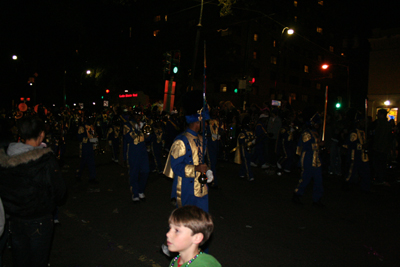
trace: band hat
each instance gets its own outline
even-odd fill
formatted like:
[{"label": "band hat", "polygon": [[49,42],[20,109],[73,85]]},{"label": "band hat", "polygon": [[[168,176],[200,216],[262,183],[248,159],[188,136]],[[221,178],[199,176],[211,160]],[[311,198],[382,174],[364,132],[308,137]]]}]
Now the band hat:
[{"label": "band hat", "polygon": [[199,121],[205,120],[209,120],[210,119],[208,107],[206,104],[204,109],[203,107],[204,103],[203,94],[203,92],[199,90],[194,90],[188,92],[182,96],[182,103],[183,113],[185,116],[186,122],[190,124]]}]

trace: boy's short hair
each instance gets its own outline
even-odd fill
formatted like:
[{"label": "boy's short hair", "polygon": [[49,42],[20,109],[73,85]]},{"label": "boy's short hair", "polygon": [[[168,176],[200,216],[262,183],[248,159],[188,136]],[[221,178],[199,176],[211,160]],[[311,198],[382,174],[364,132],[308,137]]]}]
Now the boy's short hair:
[{"label": "boy's short hair", "polygon": [[35,116],[27,116],[29,117],[24,117],[19,120],[18,121],[18,132],[21,138],[25,140],[34,139],[38,138],[41,132],[46,130],[45,129],[45,125],[44,123],[39,117]]},{"label": "boy's short hair", "polygon": [[176,209],[172,212],[169,218],[169,224],[182,225],[192,230],[193,234],[202,233],[204,237],[202,241],[199,245],[204,244],[209,238],[214,229],[214,225],[212,220],[212,216],[208,213],[197,207],[188,205],[189,206],[184,206]]}]

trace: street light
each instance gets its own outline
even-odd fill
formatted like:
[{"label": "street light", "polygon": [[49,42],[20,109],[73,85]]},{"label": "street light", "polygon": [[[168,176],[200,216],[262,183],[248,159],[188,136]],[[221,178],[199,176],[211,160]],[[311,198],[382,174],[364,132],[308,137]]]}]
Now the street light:
[{"label": "street light", "polygon": [[13,60],[17,60],[18,58],[18,56],[17,55],[13,55],[12,58]]},{"label": "street light", "polygon": [[282,34],[286,31],[284,30],[287,30],[287,34],[290,35],[294,34],[294,30],[288,27],[287,27],[283,28],[281,35]]}]

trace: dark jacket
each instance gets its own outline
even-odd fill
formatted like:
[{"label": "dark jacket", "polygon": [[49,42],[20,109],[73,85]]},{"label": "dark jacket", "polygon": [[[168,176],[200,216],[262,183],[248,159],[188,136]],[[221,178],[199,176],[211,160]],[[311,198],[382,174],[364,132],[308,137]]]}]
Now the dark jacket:
[{"label": "dark jacket", "polygon": [[10,156],[5,153],[4,149],[0,149],[0,196],[3,201],[5,212],[11,216],[23,219],[30,219],[39,218],[50,214],[54,211],[56,206],[62,203],[66,194],[66,186],[63,179],[55,156],[50,148],[36,148],[16,155]]}]

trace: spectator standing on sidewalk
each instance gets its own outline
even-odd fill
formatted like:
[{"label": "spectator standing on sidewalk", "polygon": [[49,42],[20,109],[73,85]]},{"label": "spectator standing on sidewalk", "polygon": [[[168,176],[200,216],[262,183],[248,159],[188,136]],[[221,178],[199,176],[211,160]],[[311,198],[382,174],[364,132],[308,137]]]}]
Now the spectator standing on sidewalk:
[{"label": "spectator standing on sidewalk", "polygon": [[384,109],[380,109],[378,112],[378,118],[373,123],[374,134],[373,135],[373,143],[372,147],[373,153],[373,162],[375,177],[376,178],[375,183],[377,185],[383,185],[390,186],[390,184],[386,181],[387,169],[386,167],[390,152],[393,137],[391,132],[392,128],[390,124],[387,119],[387,111]]},{"label": "spectator standing on sidewalk", "polygon": [[42,120],[37,117],[24,117],[18,121],[18,132],[23,142],[12,143],[8,146],[7,153],[1,148],[0,153],[0,193],[6,213],[10,216],[10,223],[13,266],[48,266],[48,262],[53,232],[53,213],[57,205],[61,204],[66,192],[66,187],[55,156],[50,148],[45,148],[42,142],[45,136],[45,126]]}]

